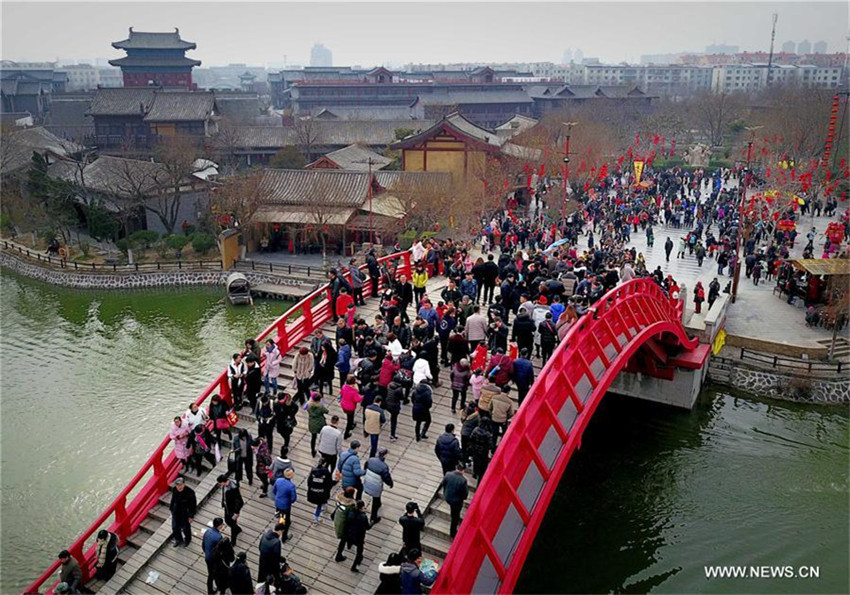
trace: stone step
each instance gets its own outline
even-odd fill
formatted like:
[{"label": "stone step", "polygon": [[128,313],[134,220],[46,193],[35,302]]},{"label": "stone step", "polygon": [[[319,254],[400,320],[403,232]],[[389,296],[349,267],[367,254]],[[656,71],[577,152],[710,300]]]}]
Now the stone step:
[{"label": "stone step", "polygon": [[431,555],[428,557],[436,557],[442,560],[446,557],[452,543],[429,533],[423,533],[421,537],[422,552]]},{"label": "stone step", "polygon": [[443,518],[442,516],[431,515],[426,521],[426,525],[424,529],[425,533],[433,535],[447,541],[451,542],[450,531],[450,519]]}]

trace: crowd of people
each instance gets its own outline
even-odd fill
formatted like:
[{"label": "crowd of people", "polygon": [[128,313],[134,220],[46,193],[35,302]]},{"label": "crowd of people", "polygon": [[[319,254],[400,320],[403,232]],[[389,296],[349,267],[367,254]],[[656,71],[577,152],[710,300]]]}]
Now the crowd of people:
[{"label": "crowd of people", "polygon": [[[434,389],[446,385],[451,391],[451,412],[456,418],[433,440],[435,460],[444,475],[440,488],[451,509],[450,534],[455,537],[469,492],[468,475],[480,480],[508,426],[535,381],[535,369],[545,363],[572,327],[609,289],[640,276],[654,280],[671,299],[679,299],[679,284],[658,265],[654,270],[632,244],[631,234],[644,234],[652,247],[656,233],[664,236],[665,259],[678,258],[713,259],[718,274],[705,290],[699,282],[692,291],[696,313],[706,300],[710,309],[722,290],[719,279],[735,270],[740,192],[730,181],[745,175],[738,171],[646,171],[652,187],[637,191],[628,176],[609,176],[578,198],[581,207],[564,218],[552,218],[539,206],[559,192],[544,181],[534,191],[531,206],[520,213],[516,202],[486,218],[471,241],[427,240],[413,244],[411,278],[368,253],[364,271],[351,264],[327,272],[334,332],[317,329],[308,344],[295,349],[291,385],[279,386],[283,355],[271,338],[262,345],[250,338],[227,366],[230,402],[216,394],[205,409],[195,404],[174,419],[169,433],[184,474],[199,474],[225,457],[229,471],[218,478],[222,513],[202,535],[209,593],[304,593],[307,588],[281,553],[282,544],[292,537],[292,507],[301,505],[294,478],[306,473],[306,498],[316,528],[330,516],[338,544],[333,560],[342,563],[353,548],[351,571],[359,573],[370,529],[381,521],[382,491],[395,487],[391,471],[401,415],[410,415],[415,442],[430,441]],[[411,501],[398,521],[404,546],[379,566],[382,593],[418,593],[437,578],[434,569],[423,569],[421,535],[425,524],[419,504]],[[770,229],[759,222],[742,244],[745,273],[754,283],[785,274],[782,265],[796,239],[794,230]],[[255,478],[261,483],[260,498],[273,498],[276,512],[273,526],[261,536],[258,552],[238,551],[243,481],[252,486]],[[182,476],[172,485],[171,506],[174,547],[189,545],[198,501]],[[299,470],[288,457],[291,437],[297,426],[306,427],[315,466]],[[102,569],[114,572],[113,536],[105,535]],[[379,313],[368,320],[358,312],[366,294],[379,302]],[[254,432],[235,420],[246,407],[258,424]],[[246,560],[258,555],[259,573],[253,578]],[[445,277],[441,291],[429,290],[429,279]],[[73,563],[66,577],[75,590]]]}]

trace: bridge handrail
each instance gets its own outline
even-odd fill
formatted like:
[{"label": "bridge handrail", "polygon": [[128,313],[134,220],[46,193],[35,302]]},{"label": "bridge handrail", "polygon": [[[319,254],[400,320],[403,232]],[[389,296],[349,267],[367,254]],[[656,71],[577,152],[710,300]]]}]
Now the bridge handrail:
[{"label": "bridge handrail", "polygon": [[[611,362],[627,360],[648,337],[664,332],[674,333],[687,348],[694,348],[698,342],[687,337],[681,322],[681,304],[668,298],[652,280],[636,279],[611,290],[573,325],[542,370],[512,421],[477,489],[431,593],[511,593],[563,472],[599,399],[590,396],[607,389],[620,369]],[[603,365],[598,374],[592,368],[601,357]],[[613,355],[608,351],[612,345],[616,346]],[[626,338],[621,346],[621,334]]]},{"label": "bridge handrail", "polygon": [[[108,529],[118,535],[121,545],[135,532],[178,474],[179,464],[173,452],[162,458],[171,439],[166,436],[141,468],[112,502],[67,550],[81,565],[84,583],[93,576],[95,557],[95,545],[84,551],[85,544],[114,514],[114,520]],[[329,284],[325,284],[300,300],[261,332],[255,339],[260,343],[277,330],[276,342],[283,354],[330,319],[332,315]],[[200,406],[211,394],[218,393],[230,401],[230,389],[225,369],[201,393],[195,402]],[[395,275],[406,274],[409,280],[411,270],[410,250],[378,258],[380,265],[401,259],[402,263],[395,269]],[[24,593],[39,593],[42,587],[60,567],[57,560],[25,589]],[[128,504],[126,500],[152,470],[154,474]],[[297,314],[295,321],[288,320]],[[319,297],[317,304],[312,303]]]}]

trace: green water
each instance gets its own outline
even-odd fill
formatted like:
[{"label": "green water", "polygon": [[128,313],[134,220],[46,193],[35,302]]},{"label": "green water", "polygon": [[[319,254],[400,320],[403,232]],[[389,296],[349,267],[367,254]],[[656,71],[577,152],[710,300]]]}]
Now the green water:
[{"label": "green water", "polygon": [[[848,592],[848,415],[847,408],[804,406],[738,398],[705,390],[695,411],[686,412],[623,398],[606,397],[595,416],[553,502],[518,588],[519,592]],[[164,436],[172,415],[182,411],[223,367],[233,350],[287,308],[282,302],[260,302],[254,310],[226,305],[218,288],[105,293],[59,289],[4,274],[0,283],[0,430],[2,505],[0,521],[0,593],[16,592],[39,574],[116,495]],[[704,579],[703,565],[819,565],[819,580]]]},{"label": "green water", "polygon": [[[572,458],[533,547],[516,591],[524,593],[646,592],[675,593],[848,593],[848,412],[846,407],[807,406],[736,397],[705,389],[695,410],[687,412],[622,397],[606,396],[585,433],[581,450]],[[819,567],[819,579],[705,579],[704,566],[720,565]]]},{"label": "green water", "polygon": [[181,413],[226,365],[230,355],[288,307],[284,302],[259,302],[254,309],[226,304],[223,287],[119,292],[84,291],[52,287],[3,273],[0,288],[0,425],[2,521],[0,525],[0,593],[15,592],[37,577],[68,544],[109,504],[164,437],[174,414]]}]

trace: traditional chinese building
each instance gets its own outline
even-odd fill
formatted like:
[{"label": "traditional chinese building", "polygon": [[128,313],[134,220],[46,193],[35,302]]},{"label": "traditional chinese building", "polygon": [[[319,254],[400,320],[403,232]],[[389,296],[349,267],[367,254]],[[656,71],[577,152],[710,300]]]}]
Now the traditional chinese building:
[{"label": "traditional chinese building", "polygon": [[113,48],[124,50],[128,55],[108,62],[112,65],[121,68],[125,87],[146,87],[150,85],[191,89],[195,88],[192,78],[192,68],[201,64],[199,60],[194,60],[185,56],[187,50],[196,49],[196,43],[182,40],[177,28],[172,33],[154,32],[136,32],[130,26],[128,39],[112,43]]},{"label": "traditional chinese building", "polygon": [[390,149],[402,151],[402,167],[404,171],[446,172],[451,173],[455,180],[464,178],[471,172],[481,171],[489,158],[495,159],[501,156],[507,156],[519,159],[539,159],[538,150],[522,147],[512,143],[503,135],[475,124],[458,113],[452,113],[428,129],[403,139],[391,145]]}]

